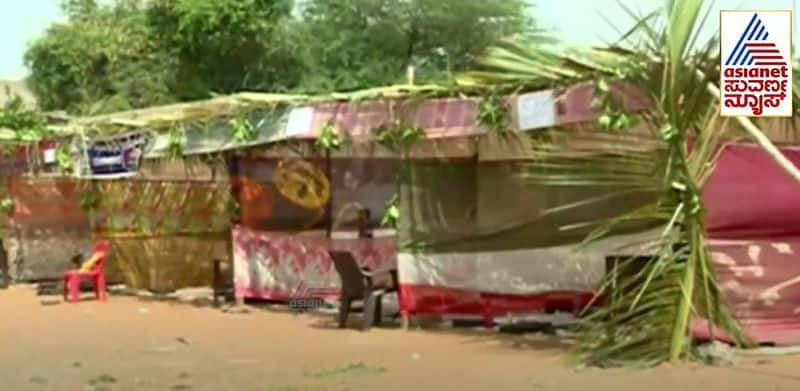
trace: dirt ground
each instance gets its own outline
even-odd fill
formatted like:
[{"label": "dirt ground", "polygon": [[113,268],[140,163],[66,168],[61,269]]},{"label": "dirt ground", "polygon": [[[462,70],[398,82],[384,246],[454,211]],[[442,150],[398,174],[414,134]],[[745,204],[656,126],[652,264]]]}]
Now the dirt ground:
[{"label": "dirt ground", "polygon": [[125,297],[113,297],[106,303],[88,301],[77,304],[43,305],[29,288],[16,287],[0,292],[0,306],[6,313],[0,325],[0,390],[237,390],[278,391],[438,390],[590,390],[597,391],[646,390],[793,390],[800,389],[799,356],[742,359],[736,367],[665,366],[647,370],[575,370],[565,365],[563,347],[550,337],[510,336],[479,332],[406,331],[399,329],[374,329],[368,333],[330,328],[326,319],[313,315],[298,315],[272,310],[257,310],[247,314],[234,314],[187,304],[157,302]]}]

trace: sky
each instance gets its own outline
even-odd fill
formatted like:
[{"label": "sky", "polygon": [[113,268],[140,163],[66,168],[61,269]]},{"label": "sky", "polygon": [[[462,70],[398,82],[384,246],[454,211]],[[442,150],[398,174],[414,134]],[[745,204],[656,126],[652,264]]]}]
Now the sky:
[{"label": "sky", "polygon": [[[625,31],[633,25],[626,13],[618,6],[618,1],[623,1],[629,8],[638,9],[645,13],[655,9],[663,4],[663,0],[534,0],[533,15],[541,26],[553,30],[554,34],[566,43],[578,45],[599,45],[613,40],[617,36],[616,29],[605,20],[614,21],[618,29]],[[27,71],[23,63],[23,55],[28,43],[43,33],[49,24],[63,19],[59,6],[60,0],[0,0],[0,72],[0,79],[19,79],[25,77]],[[713,3],[713,13],[718,14],[718,9],[800,9],[800,0],[718,0]],[[718,29],[718,18],[711,17],[704,33],[709,36]],[[793,41],[800,43],[800,28],[794,28]],[[482,1],[480,0],[462,0],[466,1]]]}]

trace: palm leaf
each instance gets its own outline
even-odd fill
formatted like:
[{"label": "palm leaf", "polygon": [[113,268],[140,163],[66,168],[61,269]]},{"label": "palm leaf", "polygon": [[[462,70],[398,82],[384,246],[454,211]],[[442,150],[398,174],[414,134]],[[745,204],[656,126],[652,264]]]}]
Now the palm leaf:
[{"label": "palm leaf", "polygon": [[[729,128],[728,123],[718,121],[714,92],[707,87],[718,74],[717,38],[699,45],[700,32],[711,12],[699,0],[667,0],[662,12],[638,16],[626,8],[628,14],[637,18],[634,28],[624,33],[619,44],[607,50],[566,50],[522,39],[508,41],[479,60],[481,68],[457,79],[472,86],[487,88],[506,87],[567,86],[599,79],[619,77],[642,88],[651,101],[651,106],[640,115],[660,141],[642,139],[635,147],[578,141],[584,136],[541,138],[535,143],[523,177],[536,185],[582,189],[601,187],[611,189],[606,194],[552,208],[548,213],[560,213],[602,203],[612,196],[637,192],[652,194],[651,202],[617,216],[569,223],[562,230],[595,228],[583,243],[588,244],[634,223],[641,227],[660,226],[665,227],[660,239],[641,249],[652,258],[636,272],[618,280],[615,273],[608,274],[598,291],[604,302],[579,322],[573,352],[580,361],[605,365],[650,365],[687,356],[691,353],[690,324],[693,317],[701,317],[728,334],[740,345],[748,344],[720,294],[706,245],[700,187],[708,176]],[[632,266],[633,259],[618,266]],[[692,149],[686,149],[691,139]]]}]

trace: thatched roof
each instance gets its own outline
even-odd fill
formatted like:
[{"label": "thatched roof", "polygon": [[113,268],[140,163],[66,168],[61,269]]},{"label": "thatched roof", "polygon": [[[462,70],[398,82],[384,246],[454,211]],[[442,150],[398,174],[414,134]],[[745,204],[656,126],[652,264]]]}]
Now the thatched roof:
[{"label": "thatched roof", "polygon": [[61,127],[62,131],[71,132],[96,126],[109,125],[136,127],[145,127],[159,124],[207,120],[212,118],[227,117],[243,106],[262,106],[267,107],[282,104],[296,105],[329,102],[356,102],[379,99],[398,99],[419,96],[433,97],[454,94],[447,88],[434,85],[422,85],[416,86],[399,85],[395,86],[380,87],[345,93],[333,93],[313,96],[305,95],[280,94],[245,92],[198,101],[165,105],[88,117],[72,118],[68,126]]}]

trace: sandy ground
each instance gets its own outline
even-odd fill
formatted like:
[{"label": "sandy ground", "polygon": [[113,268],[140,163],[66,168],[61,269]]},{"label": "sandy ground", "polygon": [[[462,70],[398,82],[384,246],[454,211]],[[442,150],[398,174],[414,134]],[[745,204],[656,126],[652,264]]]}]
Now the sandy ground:
[{"label": "sandy ground", "polygon": [[176,303],[150,302],[128,297],[112,297],[106,304],[89,301],[73,304],[43,305],[30,289],[18,287],[0,293],[0,306],[6,313],[0,325],[0,390],[246,390],[275,391],[442,390],[637,390],[800,390],[799,356],[742,359],[736,367],[665,366],[647,370],[574,370],[565,365],[563,347],[549,337],[519,337],[477,332],[404,331],[399,329],[374,329],[368,333],[326,327],[327,318],[260,309],[247,314],[230,314],[209,308]]}]

